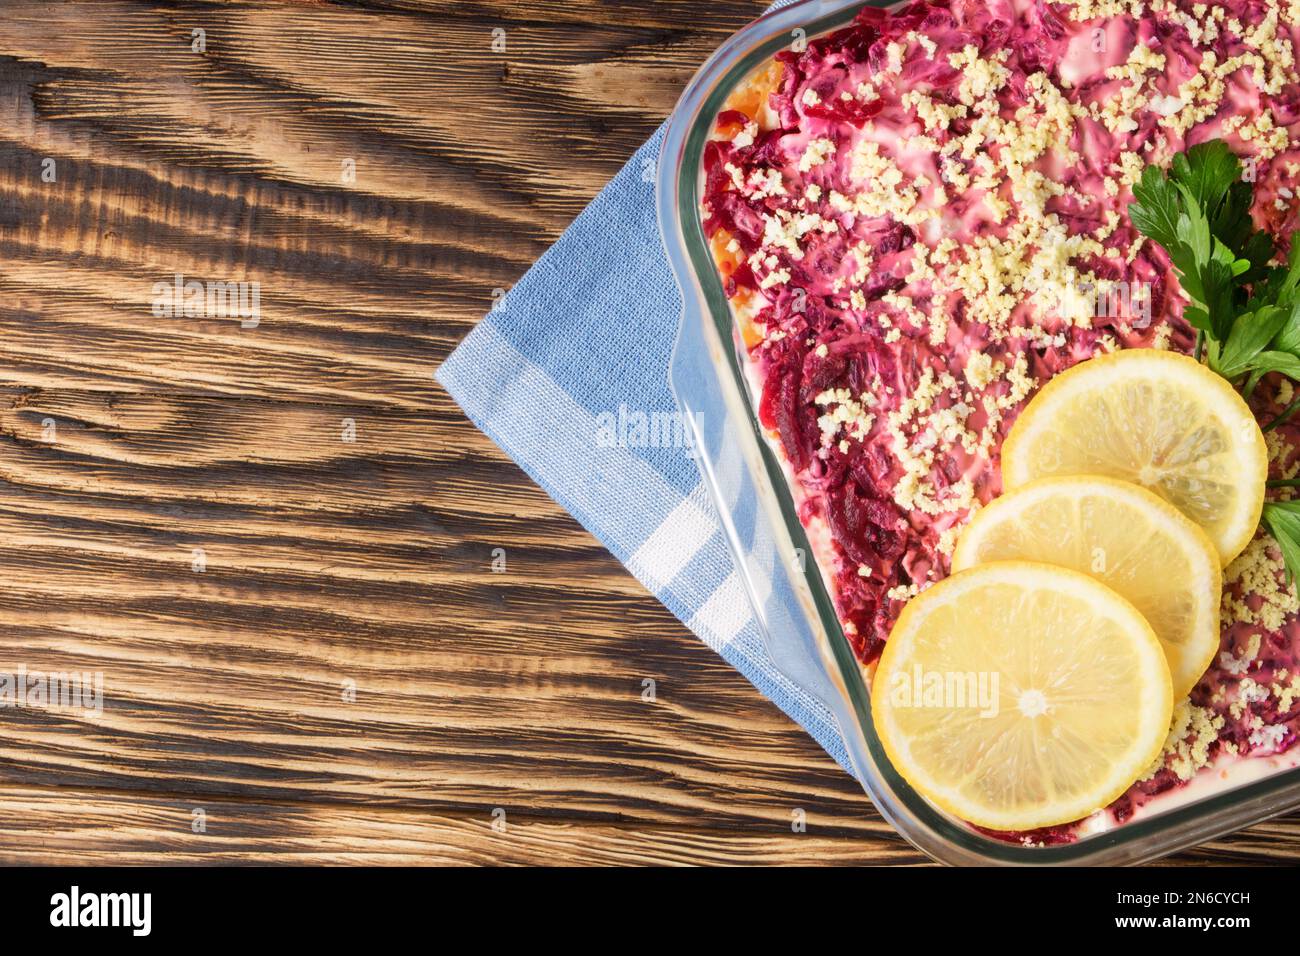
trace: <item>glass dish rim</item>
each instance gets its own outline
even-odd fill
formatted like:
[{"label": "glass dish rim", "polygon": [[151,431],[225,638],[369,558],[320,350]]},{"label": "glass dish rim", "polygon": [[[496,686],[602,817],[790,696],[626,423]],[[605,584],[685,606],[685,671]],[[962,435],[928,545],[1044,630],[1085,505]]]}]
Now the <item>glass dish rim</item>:
[{"label": "glass dish rim", "polygon": [[[874,804],[902,836],[939,862],[1047,865],[1141,863],[1275,816],[1300,805],[1300,767],[1275,772],[1263,778],[1065,844],[1031,847],[987,837],[933,807],[911,788],[891,766],[875,734],[870,715],[870,697],[858,663],[843,633],[817,562],[811,561],[814,572],[805,576],[817,619],[810,622],[819,640],[823,669],[843,700],[826,702],[835,712],[858,777]],[[811,553],[782,469],[761,432],[734,348],[733,318],[697,215],[700,160],[713,118],[736,84],[787,43],[796,29],[808,39],[847,24],[862,6],[903,6],[892,0],[798,0],[756,19],[726,40],[697,72],[667,122],[656,175],[656,200],[662,243],[683,296],[683,318],[672,362],[675,369],[688,321],[702,322],[704,334],[722,344],[709,359],[723,387],[740,391],[751,429],[737,439],[746,445],[756,443],[765,473],[755,487],[772,495],[786,535],[793,545]],[[709,473],[711,464],[704,455],[697,460],[716,508],[723,510]],[[729,534],[727,543],[740,567],[747,562],[740,544]],[[741,575],[761,628],[763,617],[747,575]],[[845,732],[856,730],[867,748],[863,754]],[[674,380],[673,391],[684,410],[687,406]],[[846,716],[856,726],[845,729]]]}]

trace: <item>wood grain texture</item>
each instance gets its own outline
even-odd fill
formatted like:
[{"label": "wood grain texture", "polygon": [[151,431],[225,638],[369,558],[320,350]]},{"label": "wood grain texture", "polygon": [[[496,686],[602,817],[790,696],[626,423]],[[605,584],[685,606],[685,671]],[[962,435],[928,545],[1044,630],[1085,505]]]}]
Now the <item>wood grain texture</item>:
[{"label": "wood grain texture", "polygon": [[[442,359],[658,125],[695,69],[724,37],[760,11],[760,2],[645,2],[53,3],[7,0],[0,24],[0,593],[0,669],[103,672],[104,712],[0,709],[0,862],[735,863],[922,863],[812,741],[676,622],[599,546],[470,425],[430,376]],[[154,286],[174,277],[260,283],[262,317],[255,329],[228,318],[154,316]],[[1184,863],[1300,859],[1300,818],[1291,817],[1184,854]],[[491,572],[494,548],[506,549],[506,573]],[[794,810],[807,813],[807,833],[791,832]],[[657,701],[642,701],[643,679],[656,680]],[[206,833],[191,831],[195,808],[205,811]]]}]

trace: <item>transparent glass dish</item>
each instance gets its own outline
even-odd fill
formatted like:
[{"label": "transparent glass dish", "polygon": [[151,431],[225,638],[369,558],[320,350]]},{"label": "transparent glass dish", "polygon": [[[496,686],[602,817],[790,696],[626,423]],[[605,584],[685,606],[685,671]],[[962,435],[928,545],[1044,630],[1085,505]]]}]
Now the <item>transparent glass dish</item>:
[{"label": "transparent glass dish", "polygon": [[1114,865],[1149,861],[1300,806],[1300,768],[1287,770],[1060,845],[1032,847],[989,838],[931,805],[908,785],[891,767],[872,726],[868,686],[842,629],[796,512],[783,470],[761,432],[742,367],[732,315],[700,223],[701,156],[715,117],[734,88],[782,47],[847,24],[865,4],[860,0],[804,0],[762,17],[729,38],[697,73],[668,121],[657,172],[657,212],[666,252],[683,295],[683,316],[670,370],[671,388],[695,432],[698,465],[713,500],[773,661],[792,682],[827,706],[836,719],[857,778],[880,811],[905,838],[938,861],[951,864]]}]

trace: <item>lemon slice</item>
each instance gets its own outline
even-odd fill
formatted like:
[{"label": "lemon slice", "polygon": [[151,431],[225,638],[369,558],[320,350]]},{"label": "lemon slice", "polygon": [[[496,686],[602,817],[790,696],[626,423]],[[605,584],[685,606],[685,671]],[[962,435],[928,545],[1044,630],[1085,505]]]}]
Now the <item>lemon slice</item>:
[{"label": "lemon slice", "polygon": [[1024,408],[1002,447],[1003,486],[1009,491],[1037,478],[1058,475],[1096,474],[1133,482],[1160,495],[1201,526],[1215,543],[1224,566],[1239,554],[1254,535],[1261,515],[1267,471],[1267,452],[1263,436],[1248,406],[1226,381],[1188,356],[1154,349],[1135,349],[1087,360],[1053,379]]},{"label": "lemon slice", "polygon": [[1171,674],[1175,699],[1187,695],[1212,661],[1220,645],[1219,614],[1221,571],[1217,550],[1204,531],[1167,502],[1140,487],[1111,479],[1091,476],[1038,479],[992,502],[978,513],[963,532],[951,559],[953,572],[993,561],[1020,560],[1043,562],[1090,574],[1132,603],[1150,623],[1165,652]]},{"label": "lemon slice", "polygon": [[971,823],[1000,830],[1024,830],[1076,821],[1115,800],[1150,766],[1162,748],[1172,715],[1172,688],[1163,652],[1149,624],[1130,603],[1086,574],[1049,565],[1015,561],[978,565],[935,584],[908,603],[891,632],[874,678],[871,697],[874,726],[892,764],[914,788],[944,810]]}]

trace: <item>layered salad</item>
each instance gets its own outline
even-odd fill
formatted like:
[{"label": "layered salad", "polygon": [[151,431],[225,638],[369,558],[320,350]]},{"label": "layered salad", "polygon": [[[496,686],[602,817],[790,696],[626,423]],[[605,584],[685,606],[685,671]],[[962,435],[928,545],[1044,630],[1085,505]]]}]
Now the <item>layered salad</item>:
[{"label": "layered salad", "polygon": [[[1300,1],[1238,0],[1226,3],[1014,0],[940,0],[861,10],[846,28],[805,40],[797,36],[730,96],[704,154],[701,220],[735,317],[760,422],[787,469],[792,494],[855,656],[872,672],[906,609],[954,574],[954,552],[978,515],[1005,494],[1004,443],[1019,417],[1048,383],[1087,363],[1129,350],[1193,357],[1238,395],[1257,429],[1270,501],[1288,502],[1300,467],[1300,429],[1285,415],[1298,393],[1283,359],[1237,368],[1206,330],[1219,306],[1198,273],[1130,214],[1148,169],[1174,169],[1180,156],[1197,155],[1178,200],[1196,206],[1199,166],[1219,161],[1197,146],[1223,143],[1250,188],[1241,226],[1272,240],[1266,268],[1285,269],[1296,219],[1300,121]],[[990,833],[1029,844],[1064,842],[1300,762],[1300,628],[1283,542],[1248,513],[1240,540],[1145,477],[1120,475],[1175,503],[1196,527],[1173,543],[1192,578],[1163,581],[1165,603],[1202,588],[1202,551],[1213,559],[1213,602],[1178,609],[1186,622],[1211,607],[1213,648],[1169,665],[1170,704],[1157,747],[1119,792],[1071,820],[1027,828],[967,817]],[[1251,255],[1239,249],[1224,268],[1240,280],[1234,311],[1247,315],[1268,281],[1242,265]],[[1103,436],[1127,427],[1104,409],[1070,427]],[[1156,515],[1157,506],[1120,488],[1114,514]],[[1240,468],[1243,452],[1228,466],[1197,460],[1194,481],[1214,485],[1220,468]],[[1252,355],[1280,354],[1281,315]],[[1043,580],[1069,600],[1083,600],[1088,584]],[[1167,402],[1149,383],[1133,390],[1133,407]],[[1191,393],[1207,393],[1176,363],[1168,374]],[[1123,595],[1143,613],[1168,651],[1165,633],[1136,596]],[[1105,627],[1135,630],[1118,609]],[[1088,497],[1093,486],[1052,492]],[[1216,206],[1207,229],[1221,237]]]}]

